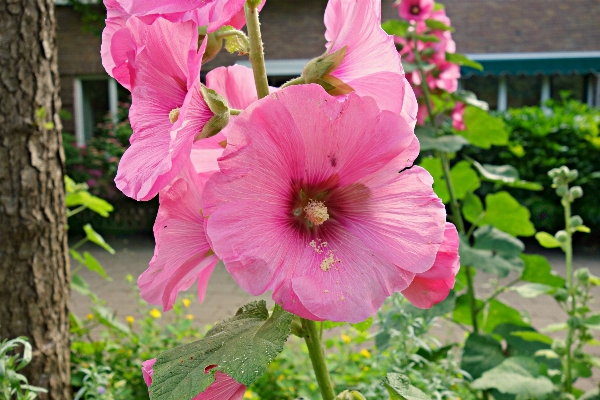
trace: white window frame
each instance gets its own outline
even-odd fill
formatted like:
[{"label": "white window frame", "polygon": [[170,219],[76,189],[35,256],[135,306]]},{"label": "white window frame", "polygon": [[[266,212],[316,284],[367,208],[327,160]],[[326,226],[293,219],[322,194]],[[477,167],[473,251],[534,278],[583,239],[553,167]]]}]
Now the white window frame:
[{"label": "white window frame", "polygon": [[91,75],[89,76],[85,76],[75,77],[73,81],[74,95],[74,100],[73,104],[74,112],[75,138],[78,146],[82,146],[86,144],[85,137],[85,127],[83,103],[83,97],[84,97],[82,81],[89,80],[106,80],[108,85],[108,96],[109,110],[112,122],[116,124],[118,121],[118,88],[116,80],[105,75]]}]

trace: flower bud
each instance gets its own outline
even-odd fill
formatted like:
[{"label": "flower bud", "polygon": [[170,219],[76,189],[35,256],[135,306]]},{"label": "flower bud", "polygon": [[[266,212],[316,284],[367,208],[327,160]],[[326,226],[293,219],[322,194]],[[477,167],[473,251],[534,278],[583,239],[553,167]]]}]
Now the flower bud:
[{"label": "flower bud", "polygon": [[590,272],[588,268],[580,268],[575,271],[575,276],[577,280],[583,283],[587,282],[589,280],[590,276]]},{"label": "flower bud", "polygon": [[570,217],[570,225],[572,228],[576,228],[582,225],[583,225],[583,221],[581,217],[577,215]]},{"label": "flower bud", "polygon": [[214,32],[207,35],[207,42],[205,51],[202,57],[202,65],[210,61],[215,58],[222,48],[223,46],[223,38],[217,38],[217,34],[218,33]]},{"label": "flower bud", "polygon": [[346,390],[338,394],[334,400],[365,400],[365,397],[357,391],[352,391]]},{"label": "flower bud", "polygon": [[569,294],[567,290],[563,288],[558,288],[554,295],[555,300],[559,302],[566,302],[569,296]]},{"label": "flower bud", "polygon": [[574,329],[581,327],[582,323],[581,319],[580,318],[576,316],[571,316],[567,321],[568,326]]},{"label": "flower bud", "polygon": [[557,168],[553,168],[547,173],[550,178],[553,179],[557,177],[558,177],[559,171],[559,169]]},{"label": "flower bud", "polygon": [[201,85],[201,93],[208,106],[214,115],[204,126],[201,133],[195,138],[197,140],[213,136],[222,130],[228,124],[230,115],[228,104],[224,97],[218,94],[213,90],[206,87],[207,86]]},{"label": "flower bud", "polygon": [[580,349],[575,349],[573,354],[576,359],[580,359],[584,358],[585,353]]},{"label": "flower bud", "polygon": [[331,95],[341,95],[350,93],[354,91],[354,89],[336,77],[330,74],[338,68],[344,59],[347,49],[346,45],[335,52],[330,54],[326,53],[318,57],[311,60],[303,69],[302,76],[307,84],[316,83],[320,85]]},{"label": "flower bud", "polygon": [[566,231],[562,230],[559,231],[554,234],[555,238],[558,242],[563,243],[567,242],[568,238],[568,235]]},{"label": "flower bud", "polygon": [[579,186],[574,186],[569,190],[569,194],[572,199],[574,199],[581,198],[583,195],[583,191],[581,187]]},{"label": "flower bud", "polygon": [[568,189],[567,186],[563,185],[557,185],[556,192],[556,193],[559,197],[563,197],[564,196],[568,193]]},{"label": "flower bud", "polygon": [[576,170],[571,170],[567,172],[566,177],[569,182],[571,182],[577,179],[578,175],[578,171]]},{"label": "flower bud", "polygon": [[561,356],[565,355],[567,350],[565,341],[560,339],[554,339],[553,344],[552,342],[551,348],[554,352],[560,356]]}]

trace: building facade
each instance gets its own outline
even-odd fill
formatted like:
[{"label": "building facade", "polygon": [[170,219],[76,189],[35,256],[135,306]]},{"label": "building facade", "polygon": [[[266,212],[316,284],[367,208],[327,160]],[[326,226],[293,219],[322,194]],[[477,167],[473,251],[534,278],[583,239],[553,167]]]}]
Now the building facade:
[{"label": "building facade", "polygon": [[[550,98],[559,98],[561,91],[568,90],[573,97],[592,105],[600,105],[600,0],[444,0],[447,14],[456,30],[453,34],[459,52],[467,54],[484,65],[484,72],[463,69],[462,87],[474,92],[494,109],[535,105]],[[65,130],[75,133],[82,145],[93,133],[95,125],[103,120],[108,112],[116,116],[118,101],[128,101],[129,93],[106,74],[100,60],[100,36],[84,31],[80,16],[69,7],[58,5],[57,9],[59,65],[61,76],[63,108],[74,117],[64,122]],[[267,72],[272,85],[277,85],[299,75],[308,60],[323,53],[325,48],[323,16],[327,0],[267,0],[261,15]],[[246,58],[228,54],[223,50],[215,59],[203,66],[202,75],[218,66],[239,63],[249,65]],[[382,0],[382,20],[398,18],[397,10],[393,6],[393,0]]]}]

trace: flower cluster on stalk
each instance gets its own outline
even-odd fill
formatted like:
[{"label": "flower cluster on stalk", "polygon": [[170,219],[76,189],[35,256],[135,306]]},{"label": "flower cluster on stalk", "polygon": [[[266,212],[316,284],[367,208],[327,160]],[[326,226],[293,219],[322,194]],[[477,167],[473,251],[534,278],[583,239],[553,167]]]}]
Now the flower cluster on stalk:
[{"label": "flower cluster on stalk", "polygon": [[[130,146],[122,157],[115,181],[122,193],[141,201],[159,196],[160,206],[154,227],[156,246],[149,268],[137,280],[144,300],[170,310],[179,292],[197,284],[200,301],[219,260],[242,288],[255,296],[272,290],[274,300],[286,310],[306,319],[359,322],[375,314],[387,297],[401,291],[416,306],[426,308],[444,300],[453,286],[458,267],[458,235],[453,225],[446,222],[445,207],[433,191],[431,174],[414,164],[420,145],[413,131],[417,120],[417,102],[410,84],[425,78],[431,90],[456,88],[457,66],[444,61],[440,54],[453,51],[449,32],[431,32],[426,23],[429,18],[448,19],[427,2],[407,1],[417,32],[438,35],[436,43],[414,43],[428,63],[437,63],[430,76],[422,78],[414,72],[405,73],[393,38],[381,28],[381,3],[376,0],[329,0],[325,14],[327,51],[309,63],[295,85],[271,90],[271,94],[259,100],[251,69],[237,65],[208,72],[205,85],[200,82],[200,71],[209,34],[223,28],[239,29],[244,23],[244,0],[104,0],[108,10],[106,29],[103,34],[102,57],[106,71],[132,92]],[[212,385],[194,399],[240,399],[246,388],[218,370]],[[150,384],[154,359],[144,363],[144,375]],[[410,60],[410,42],[400,52]],[[403,0],[400,13],[406,12]]]}]

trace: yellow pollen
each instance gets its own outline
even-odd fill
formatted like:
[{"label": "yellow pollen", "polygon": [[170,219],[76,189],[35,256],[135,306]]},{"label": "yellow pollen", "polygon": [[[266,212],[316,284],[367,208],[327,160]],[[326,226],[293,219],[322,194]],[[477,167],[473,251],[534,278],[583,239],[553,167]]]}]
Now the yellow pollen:
[{"label": "yellow pollen", "polygon": [[169,114],[169,119],[172,124],[174,124],[178,119],[180,113],[180,109],[178,107],[173,109],[172,109]]},{"label": "yellow pollen", "polygon": [[303,209],[309,221],[316,225],[320,225],[329,219],[329,215],[327,212],[327,208],[324,203],[319,201],[315,201],[311,199],[307,205]]},{"label": "yellow pollen", "polygon": [[324,272],[328,271],[335,262],[335,257],[333,253],[329,253],[329,255],[321,262],[320,267]]}]

